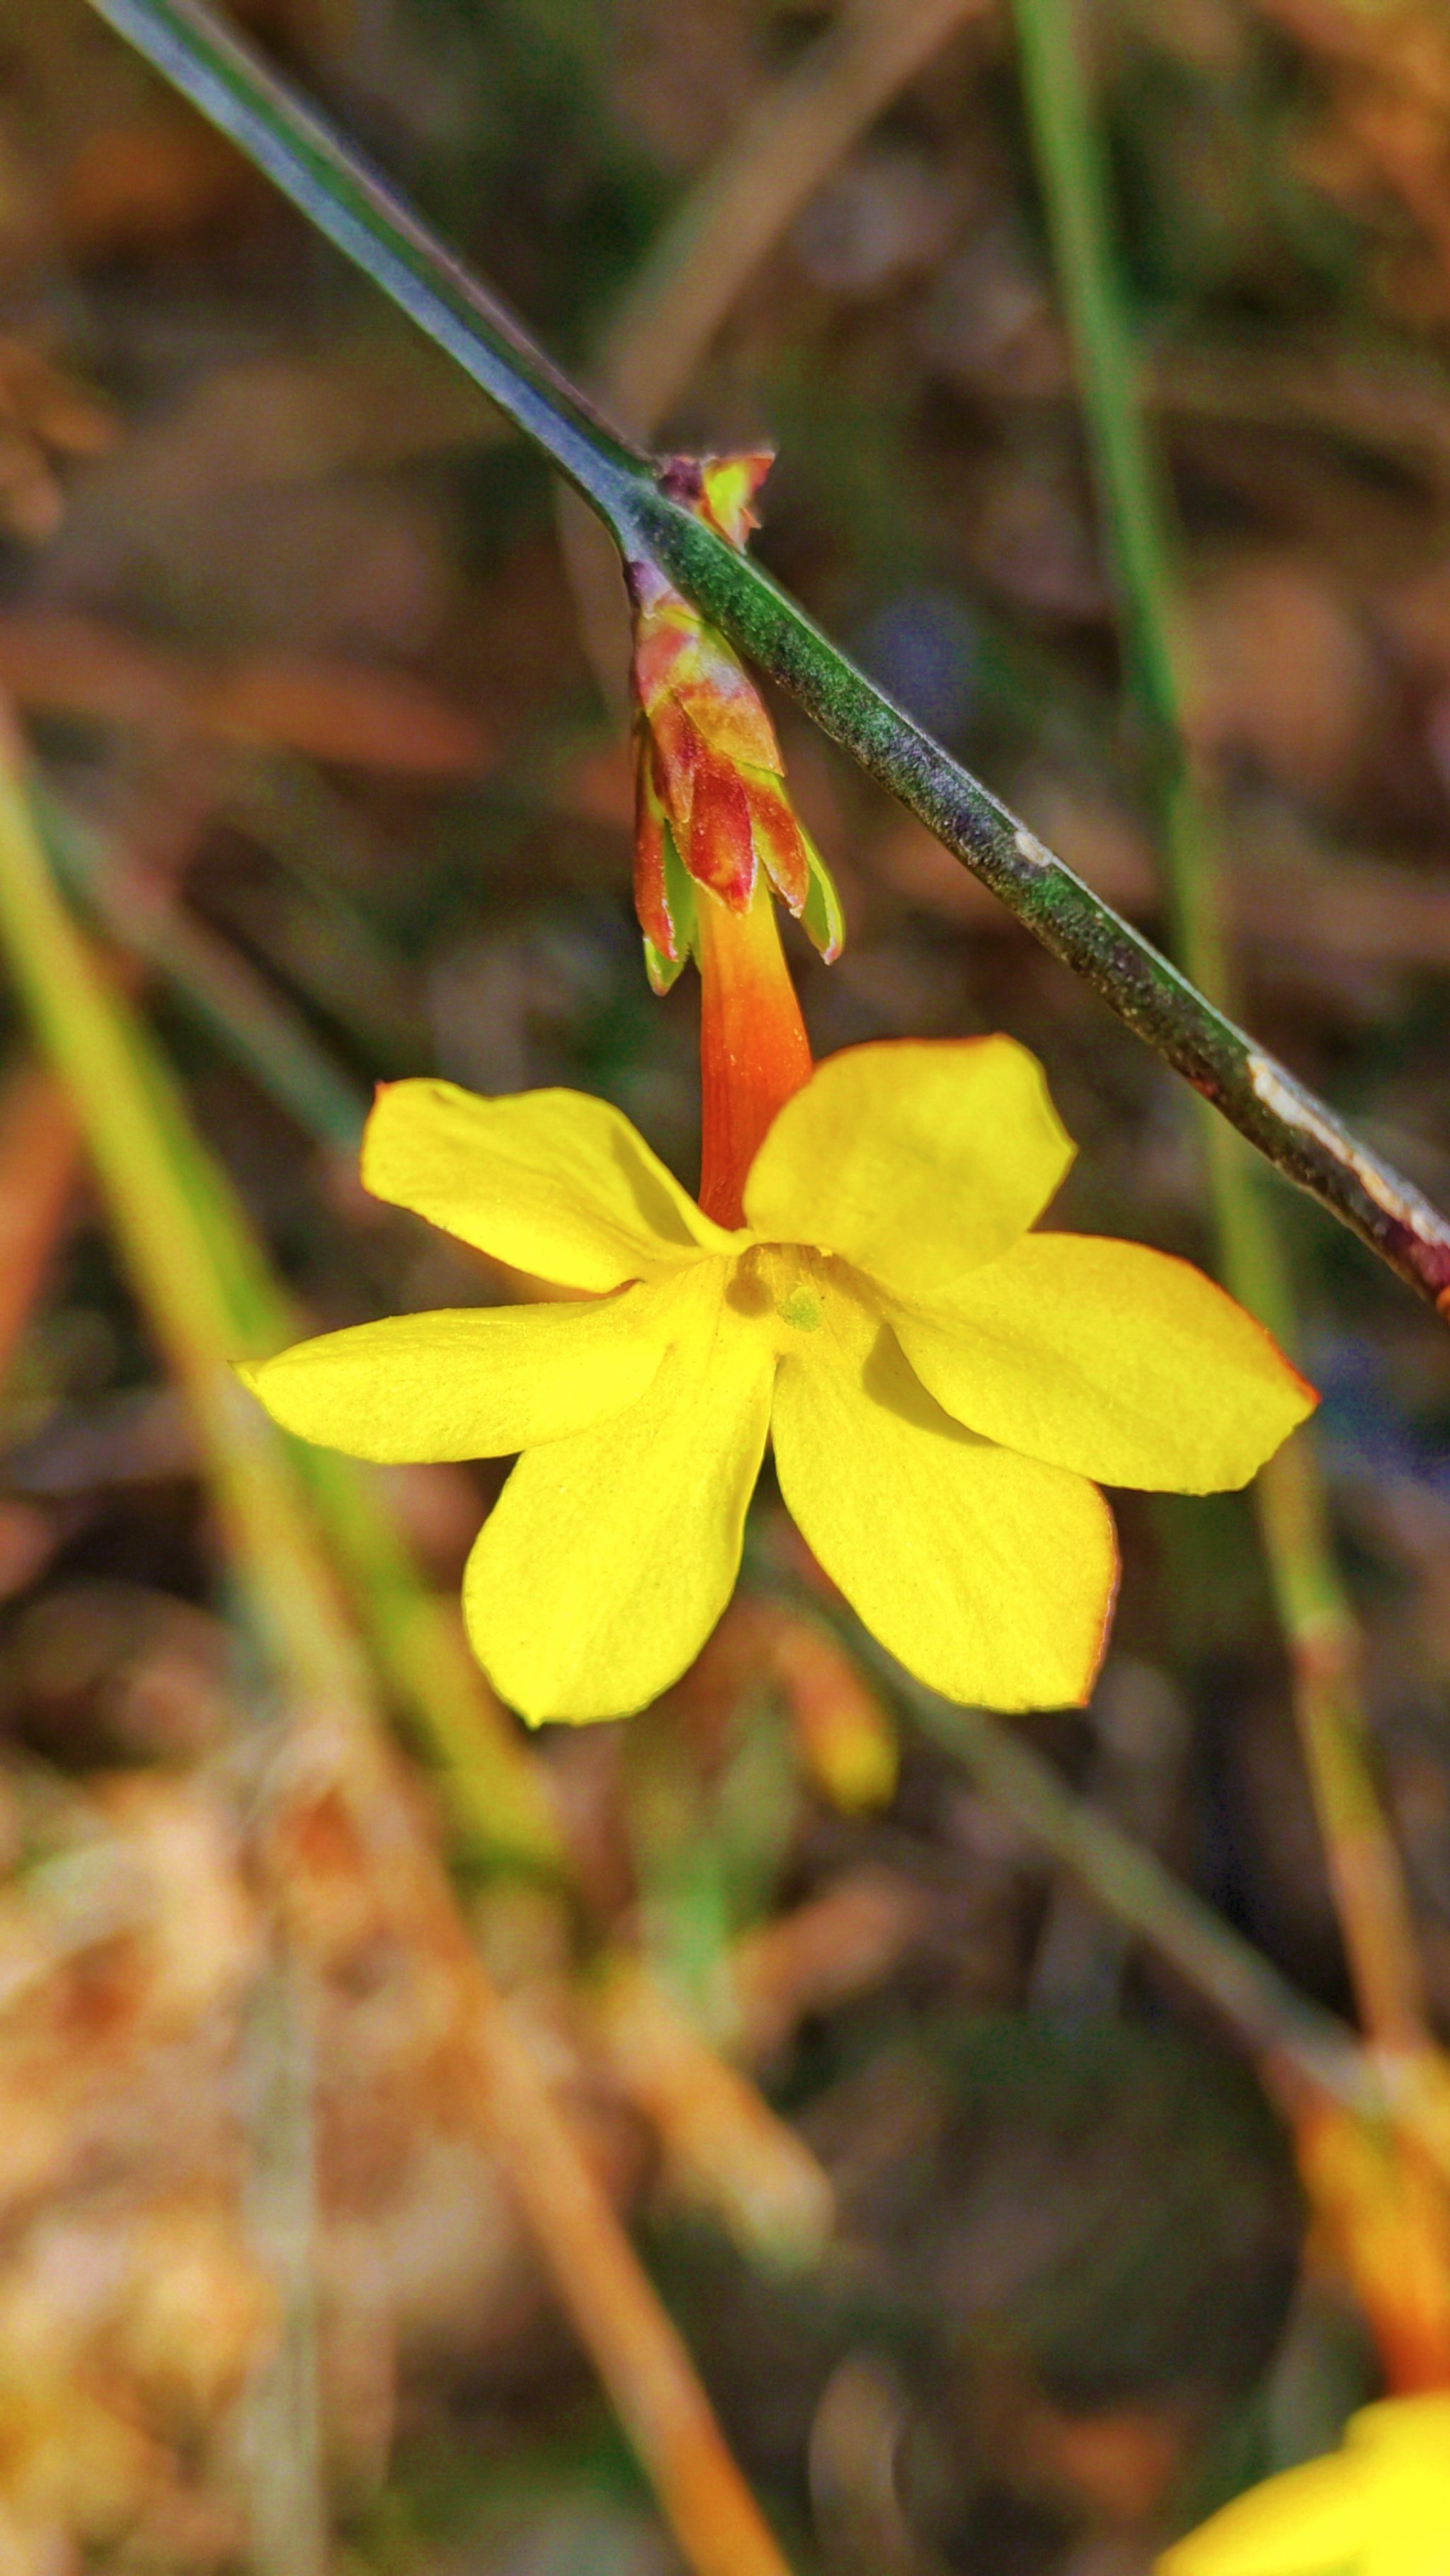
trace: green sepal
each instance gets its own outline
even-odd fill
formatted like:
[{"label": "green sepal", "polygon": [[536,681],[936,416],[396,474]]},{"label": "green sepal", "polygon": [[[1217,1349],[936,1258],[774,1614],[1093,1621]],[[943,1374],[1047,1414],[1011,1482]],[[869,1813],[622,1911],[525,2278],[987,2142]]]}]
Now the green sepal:
[{"label": "green sepal", "polygon": [[666,820],[663,839],[663,863],[665,903],[673,933],[675,952],[681,964],[695,952],[698,936],[696,893],[694,883],[680,857],[672,825]]},{"label": "green sepal", "polygon": [[809,834],[801,826],[801,837],[807,856],[809,875],[806,897],[800,918],[811,941],[826,962],[833,962],[840,955],[845,933],[844,915],[832,877]]},{"label": "green sepal", "polygon": [[659,997],[669,991],[698,947],[698,924],[695,887],[679,855],[672,826],[666,820],[663,832],[664,903],[673,936],[673,955],[666,955],[646,933],[644,937],[645,964],[651,988]]},{"label": "green sepal", "polygon": [[643,944],[646,972],[651,989],[657,997],[662,997],[672,988],[688,961],[689,950],[682,949],[678,957],[674,959],[667,958],[648,935],[643,934]]}]

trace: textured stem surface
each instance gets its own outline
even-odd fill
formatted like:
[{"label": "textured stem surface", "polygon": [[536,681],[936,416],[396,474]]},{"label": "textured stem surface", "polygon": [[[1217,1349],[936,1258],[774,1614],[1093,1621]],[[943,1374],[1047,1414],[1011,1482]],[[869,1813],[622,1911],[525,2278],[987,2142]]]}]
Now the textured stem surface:
[{"label": "textured stem surface", "polygon": [[261,167],[305,214],[453,357],[594,506],[631,559],[648,558],[843,747],[988,885],[1043,944],[1094,987],[1135,1033],[1200,1092],[1286,1176],[1306,1188],[1432,1304],[1450,1296],[1450,1223],[1391,1165],[1356,1140],[1332,1111],[1233,1023],[853,665],[764,573],[659,488],[647,459],[601,419],[462,264],[331,127],[197,0],[92,0],[92,5]]}]

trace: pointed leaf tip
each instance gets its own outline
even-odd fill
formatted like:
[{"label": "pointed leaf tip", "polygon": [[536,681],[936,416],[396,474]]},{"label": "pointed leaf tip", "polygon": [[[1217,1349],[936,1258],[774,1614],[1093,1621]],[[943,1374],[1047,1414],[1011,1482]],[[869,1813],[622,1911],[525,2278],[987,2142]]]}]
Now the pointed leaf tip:
[{"label": "pointed leaf tip", "polygon": [[832,875],[810,837],[802,827],[801,832],[808,868],[808,881],[800,916],[807,934],[825,963],[834,963],[841,953],[845,935],[844,914]]}]

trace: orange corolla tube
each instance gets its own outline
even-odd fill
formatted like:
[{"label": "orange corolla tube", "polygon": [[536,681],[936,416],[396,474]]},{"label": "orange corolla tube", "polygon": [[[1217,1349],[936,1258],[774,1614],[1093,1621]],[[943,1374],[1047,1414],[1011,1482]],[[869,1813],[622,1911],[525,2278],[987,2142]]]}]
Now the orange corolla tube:
[{"label": "orange corolla tube", "polygon": [[784,957],[769,884],[761,873],[748,906],[739,912],[701,889],[696,904],[701,992],[702,1165],[699,1204],[716,1223],[733,1229],[744,1223],[743,1188],[754,1157],[780,1107],[809,1081],[812,1059],[796,992]]}]

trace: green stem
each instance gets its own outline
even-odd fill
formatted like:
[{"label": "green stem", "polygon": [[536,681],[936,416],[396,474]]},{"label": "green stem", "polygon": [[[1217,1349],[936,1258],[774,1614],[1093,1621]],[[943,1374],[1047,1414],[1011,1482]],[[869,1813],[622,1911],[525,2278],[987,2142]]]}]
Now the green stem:
[{"label": "green stem", "polygon": [[[1176,641],[1182,625],[1170,559],[1168,495],[1146,432],[1126,306],[1114,257],[1105,166],[1080,55],[1080,19],[1072,0],[1014,0],[1023,78],[1064,301],[1067,305],[1122,627],[1129,698],[1148,736],[1164,876],[1178,954],[1195,982],[1215,1000],[1228,1000],[1233,984],[1215,818],[1195,776],[1185,725],[1185,689]],[[1325,1493],[1312,1432],[1303,1432],[1260,1476],[1255,1499],[1275,1597],[1293,1668],[1295,1706],[1364,2025],[1379,2043],[1409,2051],[1426,2044],[1423,1984],[1402,1872],[1374,1782],[1358,1680],[1358,1627],[1334,1560]],[[1276,1225],[1236,1141],[1217,1120],[1203,1120],[1203,1138],[1223,1274],[1234,1293],[1291,1348],[1295,1338],[1292,1295]]]},{"label": "green stem", "polygon": [[92,0],[100,13],[267,172],[303,213],[446,349],[606,520],[627,559],[652,561],[871,775],[905,804],[1149,1045],[1283,1173],[1312,1193],[1430,1303],[1450,1296],[1450,1224],[1398,1171],[1359,1143],[1335,1116],[1017,822],[1016,818],[845,659],[757,565],[718,538],[658,484],[644,458],[600,419],[462,264],[326,123],[197,0]]}]

